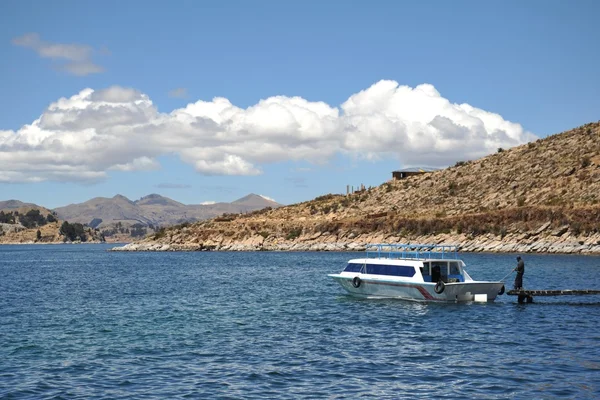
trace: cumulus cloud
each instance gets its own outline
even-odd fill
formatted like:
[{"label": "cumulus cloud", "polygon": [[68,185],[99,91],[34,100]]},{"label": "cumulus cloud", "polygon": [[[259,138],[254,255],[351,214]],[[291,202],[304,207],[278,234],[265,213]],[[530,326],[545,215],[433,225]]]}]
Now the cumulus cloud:
[{"label": "cumulus cloud", "polygon": [[273,96],[245,109],[236,106],[224,98],[216,98],[211,101],[200,100],[168,113],[159,112],[148,96],[136,89],[114,86],[100,90],[85,89],[69,98],[62,98],[51,104],[38,119],[16,131],[0,130],[0,182],[34,182],[50,180],[92,182],[105,179],[109,170],[126,171],[151,170],[160,167],[156,159],[162,155],[177,155],[199,173],[207,175],[259,175],[266,164],[292,160],[323,164],[339,153],[372,161],[394,158],[402,165],[442,167],[460,160],[474,159],[493,152],[500,147],[507,148],[537,139],[535,135],[524,130],[521,125],[503,119],[500,115],[465,104],[456,104],[443,97],[432,85],[424,84],[414,88],[400,85],[396,82],[383,80],[352,96],[338,107],[297,97]]},{"label": "cumulus cloud", "polygon": [[[95,73],[102,73],[104,69],[92,61],[92,57],[94,50],[91,46],[79,44],[69,44],[53,43],[42,40],[37,33],[29,33],[12,39],[12,43],[15,45],[32,49],[42,58],[49,58],[59,62],[58,69],[62,70],[74,75],[83,76]],[[107,49],[102,49],[100,53],[106,53]]]}]

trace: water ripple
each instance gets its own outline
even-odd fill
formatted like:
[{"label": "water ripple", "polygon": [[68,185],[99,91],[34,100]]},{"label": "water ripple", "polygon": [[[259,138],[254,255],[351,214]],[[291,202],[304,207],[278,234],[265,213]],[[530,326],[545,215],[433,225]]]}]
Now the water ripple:
[{"label": "water ripple", "polygon": [[[599,298],[547,298],[524,306],[503,295],[495,304],[430,304],[383,299],[359,299],[348,296],[325,274],[340,271],[351,253],[155,253],[125,254],[104,252],[105,246],[1,246],[0,256],[0,398],[17,399],[221,398],[225,399],[300,398],[435,398],[439,399],[476,398],[600,398]],[[532,256],[527,256],[526,284],[542,287],[600,288],[600,257]],[[474,277],[493,280],[506,274],[506,267],[515,257],[504,255],[464,255]]]}]

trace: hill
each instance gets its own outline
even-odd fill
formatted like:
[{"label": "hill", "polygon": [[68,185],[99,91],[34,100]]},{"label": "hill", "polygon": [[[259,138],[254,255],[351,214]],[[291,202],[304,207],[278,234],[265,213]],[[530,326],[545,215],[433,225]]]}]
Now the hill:
[{"label": "hill", "polygon": [[0,202],[0,244],[15,243],[52,243],[75,242],[103,242],[104,239],[97,230],[76,223],[70,224],[66,221],[59,221],[53,212],[43,207],[29,203],[24,203],[14,200]]},{"label": "hill", "polygon": [[281,205],[270,199],[264,196],[254,194],[250,194],[233,202],[230,204],[246,209],[246,211],[251,211],[268,207],[276,208]]},{"label": "hill", "polygon": [[127,233],[121,239],[129,237],[132,230],[144,235],[149,227],[151,231],[156,227],[173,225],[188,222],[193,222],[208,219],[226,213],[239,213],[248,212],[268,207],[277,207],[281,205],[262,196],[251,194],[231,203],[225,203],[186,205],[166,197],[156,194],[151,194],[133,202],[121,194],[111,198],[97,197],[80,204],[74,204],[54,209],[59,218],[88,225],[102,230],[107,237]]},{"label": "hill", "polygon": [[325,195],[308,202],[242,215],[231,215],[197,223],[191,226],[170,229],[138,243],[127,246],[126,250],[166,249],[185,250],[345,250],[361,249],[366,243],[391,242],[455,243],[467,251],[563,252],[600,253],[600,123],[593,123],[507,150],[500,149],[495,153],[475,161],[465,162],[457,155],[457,164],[446,169],[398,180],[390,180],[377,187],[348,195]]},{"label": "hill", "polygon": [[8,212],[12,212],[16,211],[20,213],[24,213],[30,210],[39,210],[41,214],[46,215],[50,214],[51,210],[33,203],[25,203],[18,200],[7,200],[5,201],[0,201],[0,211]]}]

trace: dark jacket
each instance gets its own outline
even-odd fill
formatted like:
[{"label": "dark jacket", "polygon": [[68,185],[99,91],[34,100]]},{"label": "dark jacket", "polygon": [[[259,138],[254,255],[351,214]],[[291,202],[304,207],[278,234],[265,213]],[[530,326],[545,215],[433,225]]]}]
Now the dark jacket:
[{"label": "dark jacket", "polygon": [[524,266],[524,262],[521,258],[521,260],[519,260],[516,268],[514,269],[518,272],[516,273],[522,275],[524,274],[525,267]]}]

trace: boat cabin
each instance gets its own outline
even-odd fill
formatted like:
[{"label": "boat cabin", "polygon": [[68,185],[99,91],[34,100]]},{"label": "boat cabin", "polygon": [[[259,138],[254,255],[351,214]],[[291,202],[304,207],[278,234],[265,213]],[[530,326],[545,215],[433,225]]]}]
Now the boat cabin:
[{"label": "boat cabin", "polygon": [[465,282],[465,277],[461,261],[457,260],[438,260],[414,261],[403,263],[407,265],[399,265],[398,260],[387,263],[369,263],[362,260],[352,260],[347,265],[343,272],[360,273],[372,275],[379,275],[410,278],[418,278],[417,269],[422,277],[424,282],[436,282],[441,281],[445,283],[454,282]]},{"label": "boat cabin", "polygon": [[350,260],[343,272],[396,277],[402,277],[412,281],[431,282],[441,281],[445,283],[464,282],[471,279],[463,267],[463,262],[457,258],[457,250],[456,246],[424,245],[405,245],[377,244],[368,246],[366,250],[367,258]]}]

